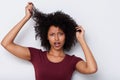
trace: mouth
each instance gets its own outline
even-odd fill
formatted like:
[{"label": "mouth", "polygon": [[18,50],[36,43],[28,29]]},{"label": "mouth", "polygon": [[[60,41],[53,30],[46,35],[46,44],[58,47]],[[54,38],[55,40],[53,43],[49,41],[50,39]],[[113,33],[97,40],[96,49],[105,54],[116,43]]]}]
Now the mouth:
[{"label": "mouth", "polygon": [[60,47],[61,45],[61,43],[59,42],[54,42],[54,46],[56,47]]}]

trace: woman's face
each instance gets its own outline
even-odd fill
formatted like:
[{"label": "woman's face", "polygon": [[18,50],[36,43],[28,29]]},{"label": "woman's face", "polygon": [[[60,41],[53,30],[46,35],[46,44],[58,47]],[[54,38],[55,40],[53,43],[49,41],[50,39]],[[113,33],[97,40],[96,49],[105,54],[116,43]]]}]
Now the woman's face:
[{"label": "woman's face", "polygon": [[51,26],[50,27],[48,31],[48,40],[50,44],[52,49],[59,50],[63,49],[63,48],[65,41],[65,34],[60,28],[53,25]]}]

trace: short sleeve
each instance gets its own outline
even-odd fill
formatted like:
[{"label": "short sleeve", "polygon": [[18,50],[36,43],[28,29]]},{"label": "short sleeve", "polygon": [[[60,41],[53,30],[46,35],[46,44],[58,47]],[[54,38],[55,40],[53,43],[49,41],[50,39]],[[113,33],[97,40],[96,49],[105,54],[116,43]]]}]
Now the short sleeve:
[{"label": "short sleeve", "polygon": [[74,54],[72,57],[72,62],[74,70],[76,67],[77,62],[82,61],[83,61],[83,59],[79,57],[76,57]]},{"label": "short sleeve", "polygon": [[30,55],[31,57],[30,62],[34,62],[39,59],[40,59],[41,56],[40,56],[42,52],[41,49],[31,48],[33,47],[28,47],[29,51],[30,51]]}]

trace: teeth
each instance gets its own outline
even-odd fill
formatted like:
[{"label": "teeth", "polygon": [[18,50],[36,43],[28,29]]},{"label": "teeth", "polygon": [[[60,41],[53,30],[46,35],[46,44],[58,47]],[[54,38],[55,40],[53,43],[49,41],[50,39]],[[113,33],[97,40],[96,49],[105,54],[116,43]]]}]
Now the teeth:
[{"label": "teeth", "polygon": [[55,42],[54,44],[55,46],[59,46],[61,44],[59,42]]}]

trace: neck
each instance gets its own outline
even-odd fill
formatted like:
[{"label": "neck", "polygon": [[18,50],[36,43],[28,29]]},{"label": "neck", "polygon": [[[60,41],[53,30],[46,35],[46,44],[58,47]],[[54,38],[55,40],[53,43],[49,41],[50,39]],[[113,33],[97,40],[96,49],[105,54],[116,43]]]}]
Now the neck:
[{"label": "neck", "polygon": [[58,56],[64,56],[65,55],[63,50],[58,50],[50,49],[48,53],[49,54],[57,57]]}]

